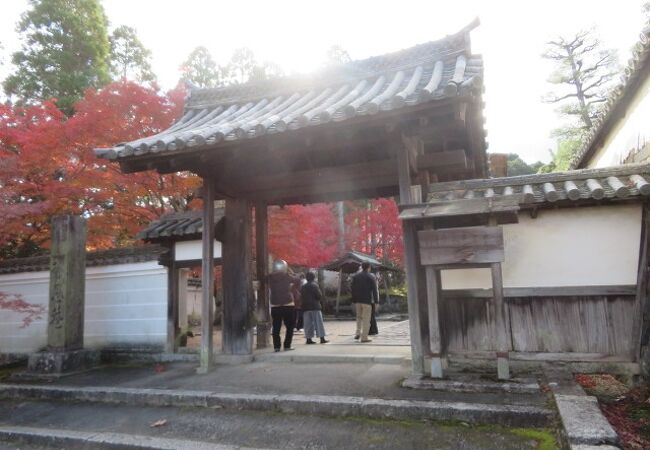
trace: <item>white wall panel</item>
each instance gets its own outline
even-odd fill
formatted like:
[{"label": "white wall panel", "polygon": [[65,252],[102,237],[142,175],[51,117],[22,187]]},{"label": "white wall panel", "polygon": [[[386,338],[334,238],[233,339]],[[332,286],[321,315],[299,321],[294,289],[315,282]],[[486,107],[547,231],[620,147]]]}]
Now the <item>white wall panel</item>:
[{"label": "white wall panel", "polygon": [[[87,268],[86,275],[85,318],[85,346],[89,348],[98,348],[109,345],[149,344],[161,345],[166,342],[167,286],[167,269],[161,266],[155,261],[148,262],[91,267]],[[21,328],[22,315],[0,309],[0,352],[29,352],[37,350],[45,346],[47,342],[47,316],[25,328]],[[24,300],[28,302],[48,306],[49,271],[0,275],[0,291],[11,294],[21,294]]]},{"label": "white wall panel", "polygon": [[[551,210],[540,210],[537,218],[531,218],[525,213],[519,214],[519,224],[504,225],[505,260],[502,267],[504,287],[548,287],[614,285],[636,285],[641,229],[641,205],[621,205]],[[442,272],[443,289],[491,288],[490,272],[486,269],[462,269]]]}]

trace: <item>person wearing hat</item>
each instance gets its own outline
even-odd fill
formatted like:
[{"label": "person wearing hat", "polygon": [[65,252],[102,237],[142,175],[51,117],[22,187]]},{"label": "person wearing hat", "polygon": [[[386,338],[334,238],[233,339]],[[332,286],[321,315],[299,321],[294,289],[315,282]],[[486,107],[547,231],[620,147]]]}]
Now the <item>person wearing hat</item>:
[{"label": "person wearing hat", "polygon": [[[274,349],[278,353],[283,346],[285,351],[294,350],[291,346],[295,322],[295,302],[292,293],[292,284],[299,287],[300,285],[300,279],[289,272],[288,264],[283,260],[276,260],[273,264],[273,269],[272,273],[268,275],[270,291],[270,297],[272,324],[272,334]],[[284,343],[283,343],[280,335],[282,324],[286,327]]]}]

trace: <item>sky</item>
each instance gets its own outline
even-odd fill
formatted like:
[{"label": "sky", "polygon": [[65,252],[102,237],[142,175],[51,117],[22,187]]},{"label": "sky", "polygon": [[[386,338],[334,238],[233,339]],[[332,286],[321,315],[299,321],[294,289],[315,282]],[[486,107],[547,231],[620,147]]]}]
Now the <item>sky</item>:
[{"label": "sky", "polygon": [[[337,44],[347,50],[354,60],[405,48],[452,34],[479,16],[481,25],[472,32],[472,52],[483,55],[485,67],[485,110],[487,137],[490,152],[517,153],[528,162],[550,160],[549,150],[556,148],[549,132],[561,123],[552,105],[544,104],[540,98],[554,87],[546,81],[552,69],[551,63],[540,58],[547,41],[559,35],[569,36],[580,30],[594,28],[606,47],[617,49],[623,64],[630,56],[630,50],[637,41],[645,20],[641,11],[642,0],[545,0],[541,1],[487,0],[439,1],[330,0],[323,2],[303,0],[232,0],[102,0],[112,29],[123,24],[134,27],[144,45],[152,51],[152,66],[163,89],[175,86],[179,76],[179,66],[193,48],[201,44],[209,49],[218,63],[226,63],[235,49],[245,46],[253,50],[258,60],[276,62],[288,73],[317,71],[329,46]],[[14,26],[27,6],[27,0],[2,0],[0,6],[0,58],[5,62],[0,68],[0,81],[10,70],[10,54],[21,46]]]}]

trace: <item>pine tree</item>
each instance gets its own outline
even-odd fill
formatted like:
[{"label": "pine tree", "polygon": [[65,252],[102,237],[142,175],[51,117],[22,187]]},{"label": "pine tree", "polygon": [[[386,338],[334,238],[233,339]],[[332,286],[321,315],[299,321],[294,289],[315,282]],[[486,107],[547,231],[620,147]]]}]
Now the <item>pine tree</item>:
[{"label": "pine tree", "polygon": [[582,136],[593,127],[594,120],[599,113],[599,106],[606,101],[608,92],[611,87],[613,79],[619,72],[616,53],[612,50],[603,48],[601,42],[589,31],[580,31],[570,38],[559,37],[547,43],[547,48],[542,57],[554,61],[557,66],[547,81],[557,86],[558,92],[549,93],[544,100],[549,103],[560,104],[558,112],[569,121],[565,126],[556,130],[555,135],[567,138],[578,138]]},{"label": "pine tree", "polygon": [[16,97],[21,103],[31,103],[55,98],[57,106],[68,115],[72,115],[74,103],[83,96],[85,90],[90,87],[98,88],[109,82],[109,42],[107,30],[107,20],[103,8],[98,0],[29,0],[30,9],[24,13],[17,27],[22,39],[22,50],[13,54],[12,62],[17,69],[4,81],[4,88],[7,95]]}]

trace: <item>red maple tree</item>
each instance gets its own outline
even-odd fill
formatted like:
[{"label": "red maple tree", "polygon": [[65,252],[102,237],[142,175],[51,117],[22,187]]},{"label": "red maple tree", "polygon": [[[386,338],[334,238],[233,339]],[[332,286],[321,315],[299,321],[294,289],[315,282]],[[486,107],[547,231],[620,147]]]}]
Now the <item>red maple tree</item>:
[{"label": "red maple tree", "polygon": [[76,107],[74,116],[67,118],[50,102],[24,107],[1,106],[0,115],[0,184],[3,188],[1,214],[4,220],[0,244],[5,250],[4,254],[21,256],[32,250],[47,246],[50,232],[49,220],[56,214],[77,214],[89,218],[88,248],[106,248],[130,242],[137,231],[148,222],[166,212],[186,209],[199,182],[196,177],[184,173],[161,175],[151,171],[132,174],[121,174],[118,165],[95,157],[93,150],[153,134],[168,127],[181,112],[183,93],[179,88],[164,96],[151,88],[124,81],[111,84],[100,90],[89,90]]}]

